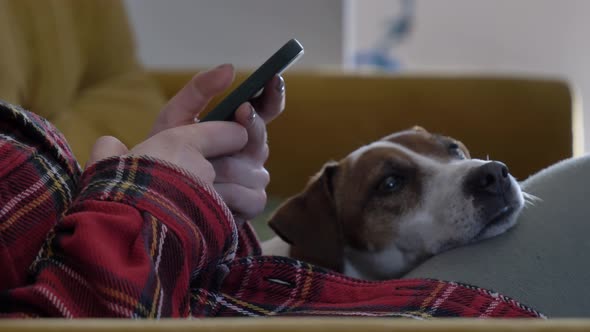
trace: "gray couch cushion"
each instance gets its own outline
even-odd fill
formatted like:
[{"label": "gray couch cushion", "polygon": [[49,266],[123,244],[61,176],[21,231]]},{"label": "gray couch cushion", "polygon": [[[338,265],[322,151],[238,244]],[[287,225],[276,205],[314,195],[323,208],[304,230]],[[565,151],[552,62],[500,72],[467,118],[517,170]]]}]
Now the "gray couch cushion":
[{"label": "gray couch cushion", "polygon": [[526,207],[516,227],[501,236],[468,246],[455,249],[441,254],[430,259],[406,275],[405,278],[414,278],[425,277],[462,282],[497,291],[511,297],[544,313],[550,317],[590,317],[590,208],[590,155],[578,158],[565,160],[534,175],[522,183],[523,190],[542,199],[533,206]]}]

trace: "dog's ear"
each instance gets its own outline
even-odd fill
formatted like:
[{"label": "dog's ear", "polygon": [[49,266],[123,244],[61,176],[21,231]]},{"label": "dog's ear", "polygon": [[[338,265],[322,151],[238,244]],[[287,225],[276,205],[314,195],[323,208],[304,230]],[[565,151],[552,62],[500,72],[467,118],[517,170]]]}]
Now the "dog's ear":
[{"label": "dog's ear", "polygon": [[269,221],[269,225],[279,237],[291,245],[291,257],[341,272],[343,261],[343,237],[342,226],[338,221],[335,208],[333,192],[333,182],[338,170],[338,164],[334,162],[326,163],[320,172],[309,182],[304,191],[288,200],[278,208]]}]

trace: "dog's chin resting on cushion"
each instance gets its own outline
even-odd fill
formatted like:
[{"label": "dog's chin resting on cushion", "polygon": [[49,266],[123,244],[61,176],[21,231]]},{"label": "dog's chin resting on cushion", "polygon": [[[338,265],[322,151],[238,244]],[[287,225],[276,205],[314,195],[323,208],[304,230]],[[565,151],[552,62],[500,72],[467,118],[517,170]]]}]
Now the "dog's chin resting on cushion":
[{"label": "dog's chin resting on cushion", "polygon": [[496,161],[472,159],[465,145],[452,138],[430,133],[419,126],[408,130],[397,132],[356,150],[338,162],[329,162],[310,181],[302,192],[283,203],[270,218],[269,225],[277,236],[262,244],[263,254],[287,256],[340,272],[351,277],[370,280],[389,279],[399,277],[429,257],[446,250],[501,234],[512,227],[524,205],[525,195],[504,164]]}]

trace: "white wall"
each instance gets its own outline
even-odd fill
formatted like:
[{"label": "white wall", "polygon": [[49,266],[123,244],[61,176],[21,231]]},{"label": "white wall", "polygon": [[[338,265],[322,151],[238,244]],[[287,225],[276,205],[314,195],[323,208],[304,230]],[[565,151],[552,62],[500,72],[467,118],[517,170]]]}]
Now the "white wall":
[{"label": "white wall", "polygon": [[340,0],[249,0],[245,1],[231,0],[125,0],[137,38],[140,57],[148,67],[189,68],[217,65],[223,63],[229,63],[246,68],[258,66],[289,39],[295,37],[304,45],[306,55],[295,65],[301,68],[323,65],[340,67],[342,63],[342,5]]},{"label": "white wall", "polygon": [[[396,51],[409,70],[440,69],[454,68],[492,71],[501,70],[529,71],[547,73],[561,73],[568,65],[568,46],[573,46],[571,42],[574,31],[571,27],[574,14],[583,7],[590,10],[590,2],[585,1],[531,0],[464,0],[424,1],[417,0],[417,17],[413,36]],[[388,0],[356,1],[357,11],[358,43],[359,47],[366,46],[377,32],[384,19],[395,12],[395,2]]]},{"label": "white wall", "polygon": [[[546,75],[568,79],[579,88],[583,100],[590,100],[590,43],[587,36],[590,31],[590,21],[587,16],[590,11],[590,1],[584,0],[443,0],[416,0],[416,18],[413,34],[392,53],[402,62],[405,71],[445,71],[507,73],[521,73],[527,75]],[[356,30],[353,43],[360,49],[370,47],[386,26],[387,19],[396,14],[400,5],[394,0],[352,0]],[[584,124],[586,133],[590,132],[590,110],[586,106]],[[586,152],[590,147],[590,134],[585,137]]]}]

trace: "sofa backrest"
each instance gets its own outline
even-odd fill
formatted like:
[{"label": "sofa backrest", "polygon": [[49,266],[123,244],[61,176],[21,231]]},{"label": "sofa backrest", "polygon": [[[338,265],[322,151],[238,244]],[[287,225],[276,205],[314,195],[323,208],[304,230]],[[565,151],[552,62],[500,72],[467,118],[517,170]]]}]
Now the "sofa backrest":
[{"label": "sofa backrest", "polygon": [[[452,136],[464,142],[476,158],[489,158],[504,161],[516,177],[521,180],[555,162],[581,153],[583,148],[581,109],[570,84],[560,79],[478,75],[383,75],[371,74],[291,71],[285,74],[287,90],[286,111],[269,126],[270,157],[267,165],[272,177],[268,190],[271,195],[288,196],[301,190],[310,177],[328,160],[341,158],[356,148],[396,131],[419,125],[430,131]],[[170,94],[190,78],[188,74],[155,72],[166,93]],[[243,71],[238,75],[236,82],[243,80],[249,72]]]}]

